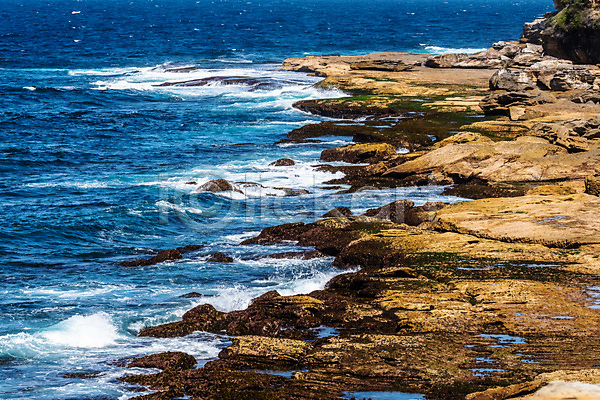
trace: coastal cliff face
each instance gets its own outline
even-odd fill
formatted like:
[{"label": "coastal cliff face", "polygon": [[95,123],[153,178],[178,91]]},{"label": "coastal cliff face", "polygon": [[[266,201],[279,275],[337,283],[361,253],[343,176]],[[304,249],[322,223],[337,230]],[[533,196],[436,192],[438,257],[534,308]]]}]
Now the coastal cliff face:
[{"label": "coastal cliff face", "polygon": [[[568,59],[580,64],[595,64],[600,63],[600,3],[596,0],[555,0],[554,4],[558,11],[548,16],[541,26],[542,30],[539,35],[546,53],[559,58]],[[535,37],[535,29],[530,36]],[[528,32],[524,32],[526,37]]]}]

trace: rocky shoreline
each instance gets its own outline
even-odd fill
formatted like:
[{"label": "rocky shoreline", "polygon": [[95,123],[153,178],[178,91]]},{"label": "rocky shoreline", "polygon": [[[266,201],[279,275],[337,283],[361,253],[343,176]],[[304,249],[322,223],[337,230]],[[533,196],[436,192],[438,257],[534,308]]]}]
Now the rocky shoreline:
[{"label": "rocky shoreline", "polygon": [[[124,381],[157,391],[136,399],[339,399],[344,392],[386,391],[424,394],[426,399],[467,399],[471,400],[600,398],[600,237],[600,68],[549,56],[546,26],[556,26],[555,15],[525,26],[521,42],[498,42],[481,54],[428,56],[420,54],[383,53],[357,57],[327,56],[285,60],[282,67],[324,77],[318,86],[340,88],[353,97],[297,102],[299,110],[339,119],[361,118],[361,122],[328,121],[291,131],[285,141],[301,142],[324,136],[351,136],[356,144],[323,151],[321,169],[344,172],[346,177],[329,182],[332,188],[349,184],[350,190],[448,184],[447,192],[476,200],[454,204],[430,203],[416,207],[409,201],[398,201],[356,217],[340,207],[314,223],[293,223],[269,228],[241,244],[251,246],[292,242],[317,250],[299,257],[335,256],[334,265],[349,271],[331,280],[325,288],[305,295],[283,296],[271,291],[255,299],[246,310],[224,313],[204,304],[186,312],[181,321],[143,329],[140,336],[174,337],[202,331],[231,335],[232,345],[222,350],[218,358],[195,370],[195,361],[183,353],[162,353],[131,361],[130,367],[157,368],[162,372],[124,377]],[[191,247],[177,249],[140,263],[178,258]],[[344,160],[357,166],[334,167],[325,163]],[[571,6],[560,1],[559,13]]]}]

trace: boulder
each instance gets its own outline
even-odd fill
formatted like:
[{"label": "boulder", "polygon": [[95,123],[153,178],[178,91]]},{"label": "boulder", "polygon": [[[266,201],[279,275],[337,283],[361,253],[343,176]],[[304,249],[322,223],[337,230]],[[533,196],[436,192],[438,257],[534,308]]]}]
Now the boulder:
[{"label": "boulder", "polygon": [[500,90],[515,91],[530,90],[537,87],[537,79],[534,73],[530,71],[510,69],[503,68],[494,73],[490,79],[490,90]]},{"label": "boulder", "polygon": [[594,82],[598,75],[594,74],[589,69],[583,68],[573,68],[575,69],[557,71],[553,76],[549,83],[550,89],[557,91],[580,90],[588,90],[594,88]]},{"label": "boulder", "polygon": [[537,17],[533,22],[525,23],[523,27],[523,32],[519,42],[524,43],[530,43],[538,45],[542,45],[542,32],[545,28],[547,19],[546,17]]},{"label": "boulder", "polygon": [[342,147],[324,150],[321,154],[321,160],[326,161],[342,161],[352,163],[372,163],[396,156],[397,152],[395,148],[389,144],[385,143],[367,143],[365,144],[355,144]]},{"label": "boulder", "polygon": [[242,192],[238,189],[236,189],[232,183],[224,179],[215,179],[217,180],[212,180],[205,183],[200,186],[196,191],[200,193],[203,192],[219,193],[220,192],[231,191]]},{"label": "boulder", "polygon": [[413,207],[406,212],[405,217],[405,224],[412,226],[423,226],[423,224],[429,224],[435,221],[437,214],[437,212],[446,206],[446,204],[441,202],[428,202],[421,206]]},{"label": "boulder", "polygon": [[460,53],[458,54],[446,54],[436,55],[431,57],[426,60],[425,65],[426,67],[435,68],[454,68],[457,63],[469,60],[469,54]]},{"label": "boulder", "polygon": [[295,161],[289,158],[281,158],[283,159],[279,159],[269,164],[271,166],[291,166],[295,165]]},{"label": "boulder", "polygon": [[378,208],[374,209],[370,209],[364,213],[365,216],[388,220],[398,224],[405,223],[406,221],[406,215],[409,210],[414,206],[414,202],[407,200],[399,200]]},{"label": "boulder", "polygon": [[509,42],[501,41],[493,44],[492,49],[496,50],[502,55],[511,58],[515,57],[522,49],[516,42]]}]

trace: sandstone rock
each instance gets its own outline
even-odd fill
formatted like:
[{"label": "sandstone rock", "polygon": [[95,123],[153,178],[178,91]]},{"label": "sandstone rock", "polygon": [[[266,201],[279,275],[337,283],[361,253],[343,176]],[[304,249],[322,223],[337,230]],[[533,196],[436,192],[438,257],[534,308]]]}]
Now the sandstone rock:
[{"label": "sandstone rock", "polygon": [[537,87],[537,78],[532,72],[524,70],[516,70],[503,68],[497,71],[490,79],[490,90],[500,90],[515,91],[530,90]]},{"label": "sandstone rock", "polygon": [[351,63],[349,67],[353,70],[367,70],[386,71],[390,71],[394,72],[411,70],[413,67],[404,63],[404,62],[397,60],[365,60]]},{"label": "sandstone rock", "polygon": [[294,160],[287,158],[283,158],[278,160],[277,160],[269,164],[271,166],[291,166],[295,165],[295,164]]},{"label": "sandstone rock", "polygon": [[435,68],[454,68],[457,63],[469,60],[469,55],[462,53],[459,54],[448,54],[436,55],[428,58],[425,64],[426,67]]},{"label": "sandstone rock", "polygon": [[600,150],[596,149],[574,155],[568,154],[565,148],[551,144],[545,139],[528,136],[522,136],[513,141],[497,142],[493,144],[478,142],[459,144],[451,144],[427,153],[415,159],[388,170],[383,176],[404,178],[408,176],[426,174],[433,172],[439,172],[459,182],[466,182],[478,179],[491,183],[510,182],[534,182],[554,180],[559,181],[578,179],[584,179],[589,176],[600,175],[600,165],[598,165]]},{"label": "sandstone rock", "polygon": [[181,352],[165,352],[141,357],[134,359],[127,364],[127,368],[155,368],[165,370],[186,370],[194,368],[197,363],[194,357],[188,354]]},{"label": "sandstone rock", "polygon": [[452,143],[457,144],[467,143],[474,142],[486,142],[491,143],[492,141],[491,139],[477,132],[463,131],[465,132],[460,132],[441,141],[436,143],[433,148],[440,148]]},{"label": "sandstone rock", "polygon": [[570,248],[588,244],[600,244],[600,200],[596,197],[585,194],[577,194],[565,196],[528,196],[513,198],[486,199],[450,205],[437,212],[436,229],[474,235],[479,237],[511,242],[539,243],[549,247]]},{"label": "sandstone rock", "polygon": [[523,43],[530,43],[540,45],[542,44],[542,32],[546,25],[546,17],[539,17],[532,22],[524,24],[523,28],[523,32],[522,36],[520,40]]},{"label": "sandstone rock", "polygon": [[396,149],[388,143],[368,143],[366,144],[357,144],[336,148],[324,150],[321,154],[321,160],[326,161],[343,161],[351,163],[371,163],[383,160],[397,155]]},{"label": "sandstone rock", "polygon": [[235,260],[232,257],[228,256],[221,252],[217,252],[213,254],[205,261],[209,262],[224,263],[231,263]]},{"label": "sandstone rock", "polygon": [[556,72],[550,81],[550,89],[558,91],[577,90],[588,90],[593,88],[594,82],[597,76],[588,69],[573,69],[569,70],[564,70]]},{"label": "sandstone rock", "polygon": [[350,209],[347,207],[337,207],[322,216],[324,218],[341,218],[350,216],[352,214]]},{"label": "sandstone rock", "polygon": [[510,115],[510,107],[519,106],[530,106],[542,104],[552,103],[556,102],[556,98],[550,94],[543,92],[515,91],[509,92],[493,93],[485,97],[480,103],[480,107],[486,115]]},{"label": "sandstone rock", "polygon": [[501,54],[507,57],[512,58],[516,56],[523,48],[515,42],[509,42],[502,41],[493,43],[492,48],[497,51]]},{"label": "sandstone rock", "polygon": [[489,389],[483,392],[474,393],[467,396],[465,400],[503,400],[507,399],[522,400],[563,400],[567,399],[590,400],[596,399],[600,394],[600,372],[596,369],[583,370],[565,371],[561,370],[550,373],[541,374],[531,381],[512,385],[505,387]]},{"label": "sandstone rock", "polygon": [[600,196],[600,177],[596,176],[591,176],[586,178],[585,182],[586,188],[585,192],[591,195],[596,196]]},{"label": "sandstone rock", "polygon": [[541,112],[530,109],[520,106],[509,107],[509,116],[511,121],[527,120],[537,118],[543,115]]},{"label": "sandstone rock", "polygon": [[532,135],[546,138],[552,143],[565,147],[570,152],[581,152],[590,150],[590,144],[589,140],[600,139],[600,120],[596,119],[577,119],[556,123],[539,123],[533,126],[531,132]]}]

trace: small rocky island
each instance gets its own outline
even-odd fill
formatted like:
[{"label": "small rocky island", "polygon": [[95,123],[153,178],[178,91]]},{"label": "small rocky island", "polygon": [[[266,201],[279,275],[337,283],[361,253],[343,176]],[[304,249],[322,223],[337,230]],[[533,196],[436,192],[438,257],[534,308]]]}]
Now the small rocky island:
[{"label": "small rocky island", "polygon": [[[288,297],[271,291],[255,299],[246,310],[224,313],[204,304],[186,312],[181,321],[143,329],[141,336],[176,337],[199,331],[230,334],[232,342],[216,359],[197,369],[194,357],[172,351],[132,360],[129,365],[163,370],[149,375],[130,375],[123,380],[157,391],[135,399],[341,399],[344,392],[379,391],[417,393],[428,399],[450,400],[557,399],[600,399],[600,222],[600,67],[600,5],[590,0],[556,0],[557,11],[526,25],[520,41],[498,42],[482,53],[436,55],[385,53],[355,57],[319,56],[285,60],[283,67],[324,77],[318,86],[341,88],[353,97],[298,102],[297,109],[333,118],[360,119],[360,124],[328,121],[293,130],[284,141],[301,142],[324,136],[351,136],[356,144],[323,151],[321,169],[346,173],[330,185],[350,185],[348,190],[448,184],[446,192],[473,200],[454,204],[430,203],[420,206],[401,200],[354,217],[347,208],[337,208],[315,223],[293,223],[268,228],[242,244],[258,246],[292,241],[316,250],[301,257],[335,257],[334,265],[350,271],[331,280],[324,290]],[[329,161],[346,161],[354,166],[331,166]]]}]

